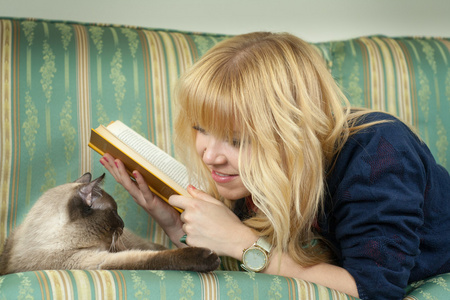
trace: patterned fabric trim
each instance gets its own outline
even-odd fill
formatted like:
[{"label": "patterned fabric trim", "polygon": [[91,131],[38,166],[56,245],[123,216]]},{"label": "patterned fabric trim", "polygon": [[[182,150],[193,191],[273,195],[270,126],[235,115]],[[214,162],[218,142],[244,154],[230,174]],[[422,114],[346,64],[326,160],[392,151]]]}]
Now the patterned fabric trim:
[{"label": "patterned fabric trim", "polygon": [[11,274],[0,278],[0,298],[11,299],[20,297],[32,299],[143,299],[147,298],[158,299],[295,299],[356,299],[330,289],[304,281],[285,277],[243,272],[219,271],[208,273],[203,273],[176,271],[113,271],[97,270],[93,271],[83,270],[49,270]]},{"label": "patterned fabric trim", "polygon": [[1,140],[0,145],[0,191],[1,195],[0,202],[0,242],[1,240],[0,251],[3,249],[3,242],[6,238],[7,234],[7,224],[9,208],[10,184],[12,170],[10,166],[13,154],[11,137],[13,128],[11,116],[13,116],[11,104],[12,102],[11,95],[12,69],[12,53],[13,48],[11,44],[13,40],[12,37],[13,32],[11,21],[5,20],[0,20],[0,27],[0,95],[1,99],[0,104]]}]

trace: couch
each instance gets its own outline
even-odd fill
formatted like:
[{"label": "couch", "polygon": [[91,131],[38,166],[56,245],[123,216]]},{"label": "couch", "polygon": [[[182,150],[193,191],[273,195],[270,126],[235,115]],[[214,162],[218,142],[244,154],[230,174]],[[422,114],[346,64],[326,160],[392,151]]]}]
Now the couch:
[{"label": "couch", "polygon": [[[88,147],[90,129],[118,118],[145,136],[171,155],[175,155],[172,141],[173,119],[176,109],[172,104],[173,87],[179,75],[216,43],[226,39],[226,35],[96,24],[11,18],[0,18],[0,116],[1,120],[0,137],[0,245],[21,221],[41,193],[51,187],[73,180],[89,170],[96,177],[105,171],[99,162],[100,156]],[[450,170],[450,38],[436,38],[368,36],[346,40],[317,43],[313,44],[326,61],[332,74],[355,106],[362,106],[389,111],[415,127],[441,164]],[[223,257],[221,268],[215,272],[203,273],[177,271],[87,270],[40,270],[0,276],[0,299],[116,299],[354,299],[339,292],[298,279],[238,271],[238,262]],[[154,221],[133,202],[128,193],[108,175],[103,188],[115,197],[126,226],[138,234],[157,243],[172,247],[171,242]],[[450,274],[444,274],[408,285],[406,299],[450,299]]]}]

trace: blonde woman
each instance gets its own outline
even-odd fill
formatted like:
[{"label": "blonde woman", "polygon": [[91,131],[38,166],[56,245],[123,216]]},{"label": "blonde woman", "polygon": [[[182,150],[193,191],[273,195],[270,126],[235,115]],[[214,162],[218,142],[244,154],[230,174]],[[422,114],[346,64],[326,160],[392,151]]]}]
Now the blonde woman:
[{"label": "blonde woman", "polygon": [[100,161],[115,178],[152,217],[156,219],[174,243],[179,247],[192,246],[208,247],[220,255],[232,257],[243,262],[242,267],[248,270],[294,277],[317,283],[363,299],[401,299],[409,282],[450,271],[450,177],[447,171],[436,163],[428,149],[406,125],[390,115],[364,110],[351,110],[349,103],[332,78],[321,58],[312,47],[297,37],[288,34],[252,33],[225,40],[209,51],[180,79],[177,96],[180,113],[176,123],[177,143],[185,163],[204,190],[190,186],[188,190],[192,197],[172,196],[169,204],[185,209],[181,215],[150,192],[141,174],[133,172],[137,183],[131,181],[121,162],[106,154]]}]

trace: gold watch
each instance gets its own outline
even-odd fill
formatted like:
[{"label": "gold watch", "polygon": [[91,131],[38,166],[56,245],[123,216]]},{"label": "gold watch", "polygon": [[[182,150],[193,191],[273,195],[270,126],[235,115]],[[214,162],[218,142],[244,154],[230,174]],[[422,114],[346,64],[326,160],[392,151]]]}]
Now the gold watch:
[{"label": "gold watch", "polygon": [[272,246],[264,237],[260,237],[253,245],[248,248],[243,250],[242,262],[241,267],[247,271],[258,272],[264,270],[267,266],[269,262],[269,257]]}]

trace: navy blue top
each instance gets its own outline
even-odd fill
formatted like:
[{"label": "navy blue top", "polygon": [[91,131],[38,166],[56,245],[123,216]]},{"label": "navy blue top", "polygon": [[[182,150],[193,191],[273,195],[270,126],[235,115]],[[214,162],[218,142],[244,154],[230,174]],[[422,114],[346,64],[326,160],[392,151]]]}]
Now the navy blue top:
[{"label": "navy blue top", "polygon": [[[329,243],[337,258],[337,264],[349,271],[356,281],[360,299],[402,299],[408,284],[434,275],[450,272],[450,175],[442,166],[438,165],[427,147],[413,134],[407,126],[392,116],[382,113],[371,113],[364,118],[363,122],[382,120],[391,120],[391,122],[374,125],[350,137],[338,157],[334,168],[327,178],[327,191],[325,199],[325,214],[318,219],[321,234]],[[244,199],[237,201],[234,211],[242,220],[252,216]]]},{"label": "navy blue top", "polygon": [[450,177],[448,171],[438,165],[429,150],[410,130],[406,125],[389,115],[381,113],[370,113],[363,122],[382,120],[393,120],[393,122],[374,125],[350,137],[338,157],[334,168],[327,179],[328,190],[325,199],[325,216],[320,218],[319,225],[322,235],[330,242],[337,257],[337,263],[350,272],[356,282],[360,299],[402,299],[408,283],[450,271]]}]

